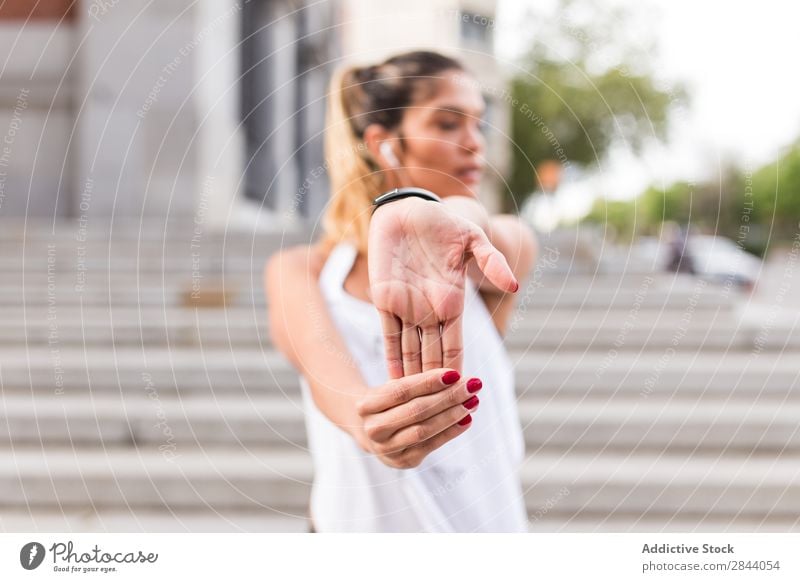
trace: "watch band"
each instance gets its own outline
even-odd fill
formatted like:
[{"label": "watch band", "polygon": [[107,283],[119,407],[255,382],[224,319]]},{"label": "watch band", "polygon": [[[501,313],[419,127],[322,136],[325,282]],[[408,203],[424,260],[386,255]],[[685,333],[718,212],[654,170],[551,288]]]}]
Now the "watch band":
[{"label": "watch band", "polygon": [[374,199],[372,203],[373,207],[372,213],[380,206],[387,203],[404,198],[411,197],[417,197],[436,202],[442,202],[441,198],[432,192],[421,188],[411,187],[406,187],[402,188],[396,188],[381,195]]}]

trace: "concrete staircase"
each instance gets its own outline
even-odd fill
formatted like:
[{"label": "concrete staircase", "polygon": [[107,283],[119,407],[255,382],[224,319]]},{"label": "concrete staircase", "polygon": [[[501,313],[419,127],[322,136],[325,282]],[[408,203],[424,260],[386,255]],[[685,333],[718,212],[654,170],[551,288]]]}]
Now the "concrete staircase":
[{"label": "concrete staircase", "polygon": [[[77,240],[78,224],[28,225],[0,224],[0,531],[304,531],[311,472],[296,373],[270,345],[261,277],[264,261],[275,249],[302,241],[300,236],[195,233],[190,224],[162,233],[129,228]],[[748,317],[750,300],[732,289],[650,272],[635,263],[592,271],[565,259],[542,267],[521,291],[507,344],[514,362],[528,458],[522,472],[532,531],[800,531],[800,402],[798,381],[800,345],[797,314],[768,320]]]}]

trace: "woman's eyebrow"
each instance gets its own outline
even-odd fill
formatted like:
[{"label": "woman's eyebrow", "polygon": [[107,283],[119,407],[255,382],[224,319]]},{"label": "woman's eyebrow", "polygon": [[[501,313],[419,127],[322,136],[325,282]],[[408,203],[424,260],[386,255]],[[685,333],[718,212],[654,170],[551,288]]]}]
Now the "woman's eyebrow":
[{"label": "woman's eyebrow", "polygon": [[444,105],[433,108],[435,112],[440,111],[454,113],[462,115],[469,117],[480,118],[486,113],[486,108],[484,107],[474,112],[469,111],[462,108],[458,106],[452,105]]}]

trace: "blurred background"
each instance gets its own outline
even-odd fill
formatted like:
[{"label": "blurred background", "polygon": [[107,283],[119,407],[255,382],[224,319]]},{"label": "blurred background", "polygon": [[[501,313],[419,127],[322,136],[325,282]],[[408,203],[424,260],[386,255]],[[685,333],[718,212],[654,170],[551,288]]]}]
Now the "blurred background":
[{"label": "blurred background", "polygon": [[795,75],[800,7],[774,0],[733,6],[681,1],[561,0],[406,0],[169,0],[7,0],[0,5],[0,384],[0,530],[10,531],[305,531],[311,468],[296,374],[270,343],[262,279],[263,264],[276,249],[316,239],[329,193],[322,150],[325,98],[330,73],[342,64],[375,62],[400,51],[427,47],[458,57],[474,72],[486,100],[487,173],[479,195],[490,211],[518,213],[537,230],[542,250],[535,271],[521,289],[507,342],[514,363],[528,458],[522,473],[532,531],[798,531],[800,516],[798,265],[800,254],[800,79]]}]

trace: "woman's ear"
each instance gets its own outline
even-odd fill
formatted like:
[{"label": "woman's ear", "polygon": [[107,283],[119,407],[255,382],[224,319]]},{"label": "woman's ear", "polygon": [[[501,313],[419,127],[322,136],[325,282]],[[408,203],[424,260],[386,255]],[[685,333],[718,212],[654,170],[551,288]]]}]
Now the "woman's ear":
[{"label": "woman's ear", "polygon": [[370,154],[382,170],[394,170],[398,168],[400,164],[395,153],[396,150],[393,143],[397,138],[394,133],[389,131],[383,126],[374,122],[368,126],[364,132],[364,142]]}]

